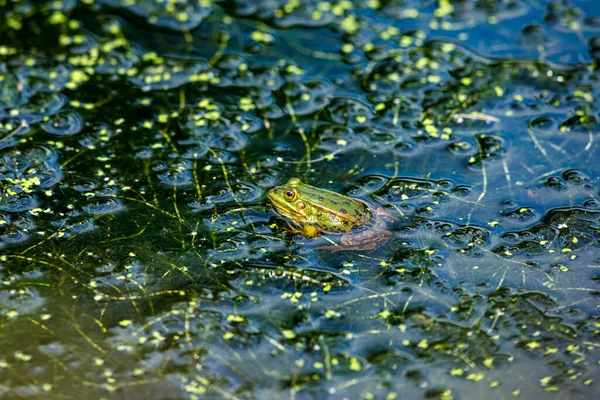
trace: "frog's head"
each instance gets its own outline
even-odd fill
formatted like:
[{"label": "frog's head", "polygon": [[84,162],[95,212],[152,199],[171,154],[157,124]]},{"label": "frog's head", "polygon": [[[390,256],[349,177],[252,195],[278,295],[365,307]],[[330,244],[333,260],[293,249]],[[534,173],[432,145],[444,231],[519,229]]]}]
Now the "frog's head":
[{"label": "frog's head", "polygon": [[269,191],[267,195],[280,214],[293,220],[298,221],[305,221],[309,220],[310,206],[303,198],[302,190],[305,186],[299,178],[291,178],[285,185],[277,186]]}]

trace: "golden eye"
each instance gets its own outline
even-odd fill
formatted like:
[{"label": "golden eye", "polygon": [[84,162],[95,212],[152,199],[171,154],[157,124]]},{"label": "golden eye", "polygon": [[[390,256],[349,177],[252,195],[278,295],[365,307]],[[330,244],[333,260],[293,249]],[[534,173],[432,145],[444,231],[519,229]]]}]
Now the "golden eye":
[{"label": "golden eye", "polygon": [[288,201],[292,201],[296,199],[297,198],[297,194],[295,190],[293,190],[287,189],[284,194],[284,198]]},{"label": "golden eye", "polygon": [[296,204],[296,208],[299,210],[304,210],[306,208],[306,204],[302,201],[300,201]]}]

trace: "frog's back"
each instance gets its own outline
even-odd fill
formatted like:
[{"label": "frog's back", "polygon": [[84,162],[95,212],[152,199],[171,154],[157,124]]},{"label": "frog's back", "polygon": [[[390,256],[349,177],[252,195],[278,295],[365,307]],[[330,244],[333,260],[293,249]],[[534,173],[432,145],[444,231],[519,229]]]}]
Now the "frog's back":
[{"label": "frog's back", "polygon": [[367,205],[355,199],[330,191],[306,185],[302,185],[299,189],[301,197],[307,199],[311,199],[311,206],[314,210],[315,216],[318,224],[325,232],[348,231],[360,227],[368,227],[373,221],[374,217]]}]

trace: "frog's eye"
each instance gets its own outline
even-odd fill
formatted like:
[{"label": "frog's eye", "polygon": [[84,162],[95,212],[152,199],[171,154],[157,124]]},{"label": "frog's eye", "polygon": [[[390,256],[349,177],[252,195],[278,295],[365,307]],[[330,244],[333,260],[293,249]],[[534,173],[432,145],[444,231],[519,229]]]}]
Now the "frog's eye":
[{"label": "frog's eye", "polygon": [[287,201],[292,201],[296,199],[297,198],[297,194],[295,190],[291,190],[289,189],[285,191],[284,196]]}]

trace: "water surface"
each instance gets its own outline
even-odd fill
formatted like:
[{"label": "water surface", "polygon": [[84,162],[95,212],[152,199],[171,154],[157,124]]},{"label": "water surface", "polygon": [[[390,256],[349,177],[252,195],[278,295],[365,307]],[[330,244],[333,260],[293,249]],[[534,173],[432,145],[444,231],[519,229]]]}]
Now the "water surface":
[{"label": "water surface", "polygon": [[[198,0],[114,0],[0,1],[0,398],[242,399],[411,399],[597,398],[600,369],[600,193],[599,108],[600,10],[594,0],[335,0]],[[374,252],[331,252],[315,249],[328,241],[289,235],[271,225],[275,214],[265,192],[295,176],[310,184],[375,202],[398,216],[390,242]]]}]

